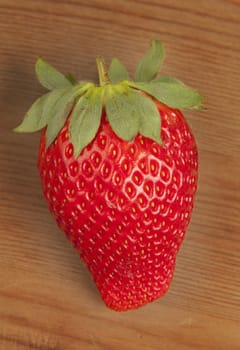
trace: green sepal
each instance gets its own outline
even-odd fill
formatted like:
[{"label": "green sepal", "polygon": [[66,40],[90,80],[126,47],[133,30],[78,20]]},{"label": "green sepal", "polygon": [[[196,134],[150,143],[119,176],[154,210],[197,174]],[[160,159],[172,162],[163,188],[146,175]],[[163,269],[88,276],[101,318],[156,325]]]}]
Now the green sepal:
[{"label": "green sepal", "polygon": [[161,144],[160,132],[161,124],[159,113],[154,103],[149,98],[144,96],[137,91],[127,87],[123,88],[120,84],[118,87],[108,89],[105,96],[106,104],[106,110],[107,118],[114,132],[123,140],[130,141],[139,133]]},{"label": "green sepal", "polygon": [[133,91],[135,95],[134,102],[138,113],[140,117],[139,134],[151,139],[161,145],[162,144],[161,135],[161,118],[158,110],[155,103],[150,98],[145,96],[141,93],[137,91]]},{"label": "green sepal", "polygon": [[173,82],[165,82],[153,81],[148,83],[137,83],[129,82],[129,85],[138,89],[145,92],[155,98],[159,101],[173,108],[182,109],[200,109],[202,106],[203,97],[196,91],[188,87],[182,83],[177,81]]},{"label": "green sepal", "polygon": [[76,159],[81,152],[83,148],[91,142],[94,138],[99,128],[101,120],[102,109],[101,90],[100,88],[94,88],[87,90],[89,91],[80,98],[74,107],[70,119],[70,127],[69,125],[70,133],[70,138],[72,143],[74,147],[74,155]]},{"label": "green sepal", "polygon": [[124,80],[128,80],[129,78],[128,72],[126,68],[117,58],[113,58],[108,72],[110,80],[113,83],[118,83]]},{"label": "green sepal", "polygon": [[152,82],[158,82],[171,83],[175,83],[184,85],[185,84],[176,78],[171,76],[165,75],[161,75],[152,80]]},{"label": "green sepal", "polygon": [[70,85],[74,85],[79,84],[79,83],[71,73],[67,73],[65,76],[65,78],[72,84]]},{"label": "green sepal", "polygon": [[73,85],[71,81],[61,73],[41,58],[40,58],[36,61],[35,68],[36,74],[39,81],[42,86],[50,90],[57,89],[59,89],[69,87]]},{"label": "green sepal", "polygon": [[48,99],[51,92],[50,92],[46,94],[37,99],[30,108],[26,114],[21,124],[14,129],[15,132],[35,132],[40,130],[46,126],[47,122],[48,115],[43,113],[44,108],[45,104]]},{"label": "green sepal", "polygon": [[52,143],[70,116],[70,137],[74,147],[74,156],[78,157],[81,152],[94,138],[99,128],[101,121],[102,109],[105,108],[108,120],[114,132],[122,139],[128,141],[133,140],[136,135],[140,134],[161,144],[161,118],[153,98],[173,108],[183,109],[187,108],[202,109],[203,97],[196,91],[188,87],[176,78],[164,75],[157,76],[164,59],[164,52],[163,45],[157,40],[153,40],[149,49],[139,63],[135,74],[136,82],[129,81],[127,69],[118,59],[113,59],[109,71],[109,80],[104,61],[97,61],[99,76],[100,86],[85,82],[77,82],[71,74],[64,75],[40,58],[36,63],[36,74],[41,84],[48,89],[53,90],[38,99],[27,112],[23,122],[13,131],[22,132],[30,132],[37,131],[47,126],[46,135],[46,147]]},{"label": "green sepal", "polygon": [[150,81],[155,77],[160,70],[164,60],[164,48],[162,43],[158,40],[153,40],[151,41],[151,45],[150,47],[146,53],[140,61],[137,67],[135,75],[135,81],[141,82],[145,82]]},{"label": "green sepal", "polygon": [[76,97],[79,96],[80,92],[78,87],[70,87],[72,88],[61,89],[52,91],[52,92],[45,104],[44,109],[44,114],[48,115],[48,119],[46,135],[46,147],[48,147],[55,139],[59,132],[63,127],[70,112],[73,106]]},{"label": "green sepal", "polygon": [[139,129],[139,124],[140,122],[135,103],[134,102],[134,94],[130,88],[125,89],[123,92],[117,91],[110,86],[106,93],[105,99],[105,103],[107,118],[113,130],[120,138],[124,140],[129,141],[133,140]]}]

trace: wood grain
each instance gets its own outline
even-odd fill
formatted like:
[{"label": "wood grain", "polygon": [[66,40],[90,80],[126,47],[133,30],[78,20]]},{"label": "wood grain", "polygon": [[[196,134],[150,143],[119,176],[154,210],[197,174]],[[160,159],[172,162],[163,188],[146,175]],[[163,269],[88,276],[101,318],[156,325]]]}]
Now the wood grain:
[{"label": "wood grain", "polygon": [[[197,2],[190,0],[132,0],[128,1],[110,0],[72,0],[66,1],[0,0],[0,92],[1,106],[0,129],[0,329],[0,350],[80,350],[116,350],[123,349],[176,350],[204,349],[219,350],[236,350],[240,348],[240,139],[239,97],[240,79],[240,34],[239,29],[240,1],[202,0]],[[39,135],[16,135],[11,131],[19,122],[32,101],[44,91],[36,81],[34,74],[34,62],[40,55],[66,73],[70,71],[82,80],[96,78],[95,59],[96,54],[104,54],[108,60],[114,56],[119,57],[129,68],[132,74],[138,60],[152,38],[160,38],[165,44],[167,56],[163,72],[176,76],[205,94],[206,112],[185,112],[198,142],[200,162],[200,177],[198,194],[192,219],[185,242],[179,255],[175,277],[167,296],[135,312],[117,313],[109,310],[104,306],[88,273],[79,260],[78,256],[58,229],[48,211],[42,196],[36,163]]]}]

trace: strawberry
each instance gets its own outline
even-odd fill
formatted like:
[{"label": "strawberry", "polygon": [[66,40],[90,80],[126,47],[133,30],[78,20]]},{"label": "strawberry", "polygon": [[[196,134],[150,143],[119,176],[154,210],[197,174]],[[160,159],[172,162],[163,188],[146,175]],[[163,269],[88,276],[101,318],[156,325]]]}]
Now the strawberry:
[{"label": "strawberry", "polygon": [[92,275],[103,300],[108,307],[118,311],[137,308],[157,299],[166,293],[172,280],[177,254],[185,235],[190,219],[197,187],[198,169],[198,160],[196,142],[180,109],[201,107],[202,97],[177,79],[164,75],[157,76],[163,61],[163,45],[157,40],[153,40],[150,48],[140,61],[137,68],[134,82],[129,79],[127,70],[118,59],[113,59],[108,72],[102,57],[97,58],[100,84],[78,82],[70,76],[65,76],[41,59],[36,62],[36,71],[39,81],[51,91],[38,99],[29,110],[21,124],[14,130],[18,132],[30,132],[43,129],[40,142],[38,166],[42,182],[43,192],[51,212],[55,218],[57,223],[75,247]]}]

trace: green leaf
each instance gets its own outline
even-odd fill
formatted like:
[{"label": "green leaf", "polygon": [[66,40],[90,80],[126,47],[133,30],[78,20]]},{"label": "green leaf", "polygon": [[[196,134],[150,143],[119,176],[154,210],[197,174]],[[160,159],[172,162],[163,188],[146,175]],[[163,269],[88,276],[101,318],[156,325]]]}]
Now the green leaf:
[{"label": "green leaf", "polygon": [[42,96],[36,100],[26,114],[22,122],[19,126],[14,129],[15,132],[34,132],[39,130],[46,126],[47,123],[47,119],[48,115],[44,114],[43,113],[44,107],[48,99],[51,92]]},{"label": "green leaf", "polygon": [[157,82],[172,83],[176,83],[184,85],[184,83],[174,77],[165,75],[161,75],[159,76],[153,80],[151,81],[153,82]]},{"label": "green leaf", "polygon": [[133,100],[136,107],[137,113],[139,114],[140,118],[140,122],[139,133],[144,136],[149,138],[155,141],[159,144],[162,144],[161,137],[161,118],[158,110],[155,104],[150,98],[143,95],[139,92],[135,91],[133,91],[134,95],[134,100]]},{"label": "green leaf", "polygon": [[160,136],[161,132],[161,119],[157,108],[153,101],[136,90],[128,89],[123,93],[119,93],[119,91],[113,89],[106,95],[106,109],[107,117],[112,128],[117,135],[122,139],[128,141],[132,140],[138,133],[155,141],[161,145],[161,140]]},{"label": "green leaf", "polygon": [[163,63],[164,57],[164,48],[162,44],[159,40],[152,40],[151,45],[149,49],[143,57],[139,63],[135,74],[135,80],[140,82],[144,82],[152,80],[156,75],[159,71]]},{"label": "green leaf", "polygon": [[179,82],[153,82],[147,83],[131,83],[131,86],[135,87],[145,92],[154,97],[161,102],[173,108],[184,109],[188,108],[193,109],[197,109],[201,108],[203,97],[196,91]]},{"label": "green leaf", "polygon": [[50,90],[57,89],[59,89],[72,86],[72,82],[66,77],[52,66],[45,61],[43,59],[39,58],[36,63],[35,68],[37,77],[42,86]]},{"label": "green leaf", "polygon": [[112,83],[116,83],[120,82],[124,80],[128,80],[129,78],[128,72],[126,68],[117,58],[113,58],[108,72],[110,80]]},{"label": "green leaf", "polygon": [[62,97],[69,89],[58,89],[54,90],[49,93],[48,92],[48,97],[43,107],[43,114],[48,116],[48,119],[53,117],[56,113],[57,106]]},{"label": "green leaf", "polygon": [[129,88],[125,93],[121,93],[112,91],[106,95],[106,112],[108,120],[113,130],[121,139],[129,141],[133,139],[139,130],[140,120],[139,114],[137,110],[136,105],[134,102],[134,98],[133,93]]},{"label": "green leaf", "polygon": [[70,137],[74,147],[74,155],[76,159],[81,152],[83,148],[91,142],[94,138],[99,128],[101,119],[102,109],[101,93],[100,89],[95,89],[90,91],[81,97],[73,109],[72,114],[70,120]]},{"label": "green leaf", "polygon": [[52,91],[52,92],[45,104],[44,109],[44,114],[48,115],[48,123],[46,135],[46,147],[48,147],[54,140],[64,125],[69,114],[73,106],[75,99],[78,94],[78,89],[71,87],[73,88],[61,89]]},{"label": "green leaf", "polygon": [[74,85],[78,84],[78,82],[75,78],[71,73],[67,73],[65,76],[65,78],[72,84],[70,85]]}]

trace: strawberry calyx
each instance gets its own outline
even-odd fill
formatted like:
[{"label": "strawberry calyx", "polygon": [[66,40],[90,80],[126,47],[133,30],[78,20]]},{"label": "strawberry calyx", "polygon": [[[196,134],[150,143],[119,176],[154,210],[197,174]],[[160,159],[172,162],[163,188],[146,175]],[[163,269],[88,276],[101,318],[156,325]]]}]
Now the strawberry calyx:
[{"label": "strawberry calyx", "polygon": [[164,58],[164,51],[162,43],[158,40],[153,40],[149,49],[138,64],[135,75],[135,81],[129,80],[129,75],[126,68],[118,59],[114,58],[108,70],[104,60],[100,55],[96,58],[99,76],[99,84],[88,82],[79,82],[70,74],[64,75],[39,57],[36,63],[36,74],[40,84],[50,91],[36,100],[26,114],[22,122],[14,131],[19,132],[34,132],[46,127],[46,147],[50,146],[54,141],[66,122],[67,118],[70,117],[70,138],[74,148],[74,154],[76,158],[82,151],[94,138],[100,126],[103,109],[105,109],[107,119],[116,135],[126,141],[131,141],[138,133],[153,140],[161,145],[161,119],[154,100],[155,99],[173,108],[183,109],[187,108],[198,109],[202,108],[202,96],[197,92],[173,77],[165,76],[156,77],[162,65]]}]

